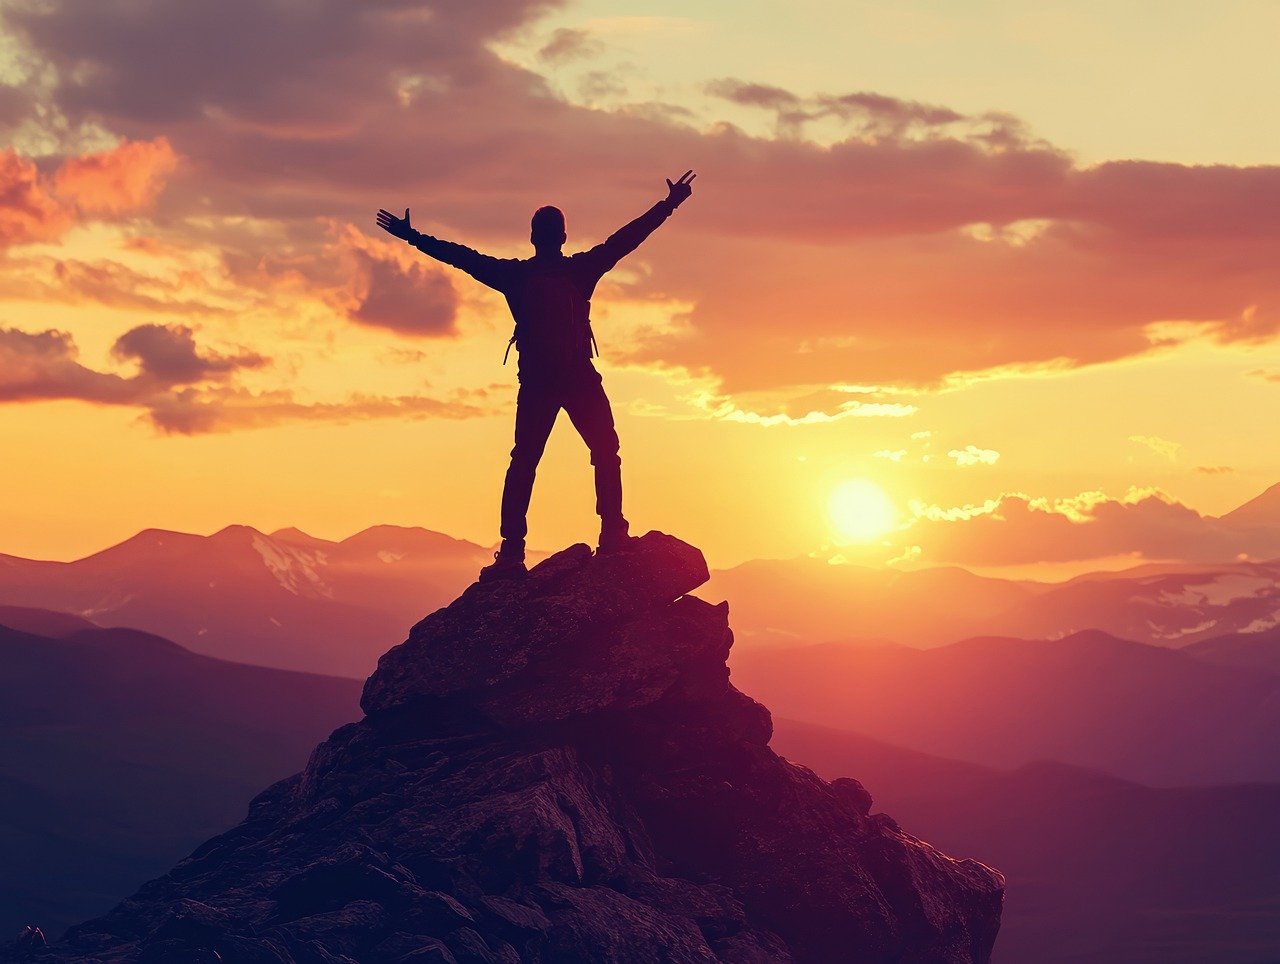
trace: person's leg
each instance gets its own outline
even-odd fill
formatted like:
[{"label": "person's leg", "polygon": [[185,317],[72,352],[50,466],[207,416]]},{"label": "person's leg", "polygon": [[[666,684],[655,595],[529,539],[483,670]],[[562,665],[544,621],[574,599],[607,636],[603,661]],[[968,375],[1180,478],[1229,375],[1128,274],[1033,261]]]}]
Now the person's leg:
[{"label": "person's leg", "polygon": [[575,428],[588,446],[595,474],[596,510],[601,519],[601,545],[625,542],[629,526],[622,512],[622,488],[618,437],[610,405],[599,375],[592,367],[566,389],[563,405]]},{"label": "person's leg", "polygon": [[501,504],[501,522],[500,533],[503,539],[503,551],[518,552],[522,559],[527,528],[527,517],[536,471],[560,408],[559,394],[554,386],[530,382],[521,384],[518,394],[515,422],[515,441],[505,479]]}]

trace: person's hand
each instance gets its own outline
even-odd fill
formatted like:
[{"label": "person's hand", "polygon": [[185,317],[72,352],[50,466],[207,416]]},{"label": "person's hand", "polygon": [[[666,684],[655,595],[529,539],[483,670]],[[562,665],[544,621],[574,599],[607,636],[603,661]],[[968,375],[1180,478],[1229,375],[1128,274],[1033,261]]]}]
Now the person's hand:
[{"label": "person's hand", "polygon": [[406,241],[411,241],[417,239],[419,233],[413,228],[410,222],[410,210],[406,207],[403,219],[398,217],[383,209],[379,210],[376,216],[378,226],[394,236]]},{"label": "person's hand", "polygon": [[674,184],[670,179],[665,179],[670,192],[667,199],[673,206],[677,206],[689,197],[692,191],[691,182],[697,175],[690,170],[684,173]]}]

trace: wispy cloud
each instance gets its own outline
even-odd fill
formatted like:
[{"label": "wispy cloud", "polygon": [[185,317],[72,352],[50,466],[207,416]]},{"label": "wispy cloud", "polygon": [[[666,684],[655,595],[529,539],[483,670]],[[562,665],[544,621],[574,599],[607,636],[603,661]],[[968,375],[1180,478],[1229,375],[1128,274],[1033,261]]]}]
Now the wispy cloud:
[{"label": "wispy cloud", "polygon": [[1142,445],[1159,455],[1171,461],[1176,461],[1178,454],[1182,447],[1181,443],[1175,442],[1157,436],[1133,435],[1129,437],[1129,441]]},{"label": "wispy cloud", "polygon": [[538,50],[539,58],[554,66],[559,66],[576,61],[588,59],[600,53],[603,48],[601,41],[589,31],[582,29],[562,27],[555,30],[548,41]]},{"label": "wispy cloud", "polygon": [[970,443],[963,449],[953,449],[948,451],[948,457],[954,459],[957,465],[961,467],[966,467],[978,465],[993,465],[1000,459],[1000,452],[993,450],[980,448]]},{"label": "wispy cloud", "polygon": [[40,332],[0,329],[0,404],[66,399],[138,409],[155,428],[166,434],[198,434],[257,427],[298,420],[352,421],[379,418],[431,417],[464,418],[490,414],[500,408],[489,401],[487,391],[460,392],[444,399],[420,395],[385,396],[354,394],[339,402],[302,402],[289,390],[253,392],[234,383],[238,372],[261,369],[271,361],[245,348],[223,353],[198,347],[192,329],[182,326],[141,325],[124,333],[115,341],[111,354],[135,372],[128,374],[95,370],[79,362],[77,345],[69,334],[52,329]]}]

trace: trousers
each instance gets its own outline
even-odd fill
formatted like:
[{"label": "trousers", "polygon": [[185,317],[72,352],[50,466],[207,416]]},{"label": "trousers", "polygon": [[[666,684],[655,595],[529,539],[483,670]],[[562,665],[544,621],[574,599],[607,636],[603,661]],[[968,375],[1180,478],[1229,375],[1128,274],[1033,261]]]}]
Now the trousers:
[{"label": "trousers", "polygon": [[567,413],[574,427],[588,447],[594,471],[596,510],[604,526],[623,525],[621,476],[618,437],[610,404],[604,390],[600,374],[589,362],[581,368],[550,378],[522,378],[517,398],[514,445],[504,484],[501,507],[501,535],[504,540],[523,544],[527,531],[527,517],[536,471],[552,429],[561,409]]}]

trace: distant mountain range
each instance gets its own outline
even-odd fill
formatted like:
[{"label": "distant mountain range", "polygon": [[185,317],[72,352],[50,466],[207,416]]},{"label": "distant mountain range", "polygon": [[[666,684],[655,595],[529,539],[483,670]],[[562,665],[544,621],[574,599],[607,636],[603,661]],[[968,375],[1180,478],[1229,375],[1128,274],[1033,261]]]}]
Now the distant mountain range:
[{"label": "distant mountain range", "polygon": [[873,795],[874,809],[891,813],[907,829],[949,852],[969,855],[999,868],[1008,877],[1004,914],[993,960],[997,964],[1072,964],[1089,961],[1135,964],[1249,964],[1276,960],[1280,931],[1280,784],[1156,789],[1058,763],[1037,762],[1012,770],[999,770],[922,754],[860,735],[776,718],[773,748],[791,760],[808,765],[826,779],[855,775]]},{"label": "distant mountain range", "polygon": [[1177,648],[1226,634],[1262,632],[1280,624],[1280,560],[1266,562],[1192,566],[1169,563],[1143,566],[1117,573],[1088,575],[1075,578],[997,616],[984,632],[1033,637],[1051,637],[1087,629],[1100,629],[1126,639]]},{"label": "distant mountain range", "polygon": [[1280,780],[1280,675],[1204,661],[1184,652],[1155,647],[1091,631],[1056,640],[980,637],[925,651],[896,645],[867,646],[839,644],[734,651],[734,682],[787,718],[853,731],[927,753],[999,767],[1015,767],[1039,760],[1057,760],[1157,786],[1191,785]]},{"label": "distant mountain range", "polygon": [[470,582],[492,553],[477,545],[423,529],[377,526],[338,542],[315,539],[293,528],[265,534],[246,526],[230,526],[208,537],[150,528],[109,549],[70,563],[36,561],[0,555],[0,603],[74,613],[103,625],[133,626],[172,639],[195,651],[247,663],[362,678],[372,672],[379,654],[404,639],[410,626],[428,612],[448,602]]},{"label": "distant mountain range", "polygon": [[[165,870],[204,839],[242,819],[250,799],[269,784],[302,768],[312,748],[334,728],[359,716],[359,684],[352,680],[241,665],[194,654],[167,640],[134,630],[95,628],[64,614],[10,608],[0,611],[0,889],[0,935],[14,935],[23,924],[37,920],[51,932],[105,910],[147,878]],[[51,633],[39,635],[10,627],[14,624]]]},{"label": "distant mountain range", "polygon": [[[1140,565],[1123,571],[1088,573],[1058,584],[983,577],[953,566],[914,570],[829,563],[816,557],[753,562],[714,573],[707,595],[730,600],[740,647],[846,641],[890,641],[925,649],[980,635],[1056,638],[1095,628],[1123,638],[1175,649],[1226,635],[1250,636],[1280,626],[1280,561],[1165,562]],[[1247,503],[1213,521],[1241,533],[1266,530],[1280,546],[1280,487],[1279,483]]]},{"label": "distant mountain range", "polygon": [[1238,667],[1280,674],[1280,628],[1273,628],[1262,631],[1249,633],[1235,633],[1203,640],[1185,648],[1185,652],[1205,660]]},{"label": "distant mountain range", "polygon": [[[45,562],[0,555],[0,606],[35,607],[77,615],[104,625],[127,625],[168,637],[195,651],[254,664],[364,678],[387,648],[402,640],[413,623],[460,592],[492,556],[489,549],[428,530],[378,526],[337,542],[317,539],[292,528],[266,534],[245,526],[232,526],[208,536],[148,529],[116,546],[72,563]],[[1280,665],[1280,652],[1268,631],[1280,627],[1280,561],[1142,565],[1122,572],[1092,573],[1058,584],[990,578],[952,567],[903,571],[800,559],[752,562],[714,573],[705,595],[731,601],[739,653],[754,648],[835,641],[935,647],[978,635],[1057,639],[1087,629],[1170,649],[1200,645],[1198,656],[1241,665]],[[1269,518],[1280,495],[1275,488],[1237,511],[1249,518]],[[1226,637],[1236,640],[1210,646],[1206,641]]]},{"label": "distant mountain range", "polygon": [[1259,633],[1280,624],[1280,560],[1262,563],[1184,564],[1148,564],[1120,572],[1092,573],[1058,584],[984,578],[961,569],[943,568],[908,571],[831,564],[819,559],[753,562],[715,573],[708,594],[730,600],[739,634],[745,645],[880,640],[920,647],[944,645],[969,636],[989,634],[1052,639],[1091,628],[1158,646],[1177,648],[1222,635]]}]

